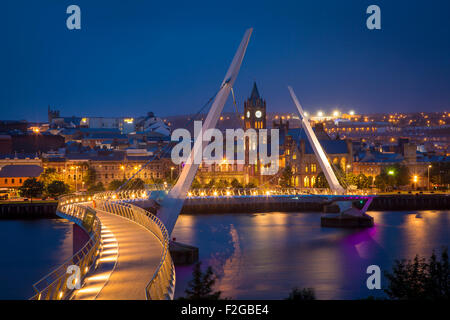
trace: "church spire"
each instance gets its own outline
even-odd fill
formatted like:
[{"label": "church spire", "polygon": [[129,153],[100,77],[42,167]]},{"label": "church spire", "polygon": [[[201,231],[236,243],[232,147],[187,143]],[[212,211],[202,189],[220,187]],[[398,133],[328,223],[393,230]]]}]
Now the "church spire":
[{"label": "church spire", "polygon": [[257,87],[256,82],[255,81],[253,87],[252,92],[250,98],[250,100],[255,101],[260,99],[260,97]]}]

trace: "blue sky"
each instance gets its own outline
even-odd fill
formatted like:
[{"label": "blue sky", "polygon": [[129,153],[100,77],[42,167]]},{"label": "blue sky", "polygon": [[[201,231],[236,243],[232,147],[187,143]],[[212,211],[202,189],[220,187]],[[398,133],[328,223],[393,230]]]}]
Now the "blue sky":
[{"label": "blue sky", "polygon": [[[431,1],[356,1],[281,1],[125,1],[43,0],[39,1],[7,0],[2,2],[0,29],[2,44],[0,54],[0,119],[26,119],[32,121],[46,120],[47,105],[61,110],[62,115],[97,116],[140,116],[151,110],[158,115],[171,115],[195,112],[218,88],[246,28],[253,27],[254,31],[235,87],[239,108],[250,93],[253,81],[257,82],[261,95],[267,100],[268,112],[295,112],[286,87],[291,84],[307,111],[340,109],[344,111],[352,109],[365,113],[390,111],[441,111],[450,109],[450,1]],[[366,27],[366,7],[375,3],[381,7],[382,30],[369,31]],[[81,30],[71,31],[66,28],[66,7],[75,3],[81,7]],[[224,110],[233,111],[230,100]]]}]

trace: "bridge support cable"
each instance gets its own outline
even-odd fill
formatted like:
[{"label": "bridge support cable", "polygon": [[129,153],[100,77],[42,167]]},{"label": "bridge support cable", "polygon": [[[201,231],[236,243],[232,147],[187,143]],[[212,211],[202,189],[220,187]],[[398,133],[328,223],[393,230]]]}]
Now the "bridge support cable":
[{"label": "bridge support cable", "polygon": [[[175,144],[171,141],[147,162],[137,171],[124,183],[115,191],[117,192],[125,190],[131,190],[133,189],[135,185],[135,181],[133,181],[134,178],[139,175],[140,172],[150,164],[157,158],[160,156],[163,156],[165,152],[170,151],[171,147]],[[194,115],[186,124],[186,127],[191,123],[197,119],[198,117],[205,108],[209,106],[216,96],[220,90],[218,90],[215,94],[208,99],[208,100]]]}]

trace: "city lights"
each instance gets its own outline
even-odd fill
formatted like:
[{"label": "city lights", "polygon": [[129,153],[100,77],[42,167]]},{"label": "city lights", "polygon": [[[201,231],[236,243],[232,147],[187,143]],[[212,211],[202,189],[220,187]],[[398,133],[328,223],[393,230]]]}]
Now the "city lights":
[{"label": "city lights", "polygon": [[[271,318],[282,319],[271,300],[287,306],[281,310],[296,317],[307,314],[295,300],[426,300],[448,298],[446,279],[447,257],[450,196],[450,121],[448,88],[450,47],[445,43],[450,19],[438,19],[450,12],[450,5],[410,5],[406,17],[404,5],[335,3],[329,0],[312,9],[301,2],[283,3],[210,3],[206,5],[148,2],[100,5],[81,0],[83,28],[69,29],[76,19],[66,6],[47,1],[28,10],[40,19],[28,19],[25,6],[10,1],[6,23],[5,36],[7,73],[3,85],[6,90],[0,124],[0,234],[5,236],[2,269],[6,283],[0,283],[0,295],[6,299],[65,300],[65,306],[76,300],[180,300],[164,317],[181,319],[206,316],[259,318],[262,306]],[[381,15],[411,28],[395,28],[379,22]],[[53,54],[41,54],[39,45],[51,43],[48,50]],[[255,20],[259,16],[257,25],[246,30],[241,27]],[[414,268],[416,261],[424,261],[420,274]],[[209,300],[231,300],[217,306]],[[420,24],[420,37],[410,37]],[[440,39],[439,45],[430,46],[430,39]],[[347,307],[347,314],[363,315]],[[156,316],[157,304],[148,309]],[[378,41],[380,37],[402,41]],[[321,310],[314,304],[316,318]],[[336,305],[329,308],[338,315]]]}]

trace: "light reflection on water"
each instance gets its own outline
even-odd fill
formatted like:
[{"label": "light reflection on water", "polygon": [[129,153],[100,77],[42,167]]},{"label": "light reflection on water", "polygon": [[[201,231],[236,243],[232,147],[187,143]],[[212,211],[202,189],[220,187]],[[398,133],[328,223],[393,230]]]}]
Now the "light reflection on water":
[{"label": "light reflection on water", "polygon": [[[411,258],[416,254],[429,256],[432,250],[450,244],[448,232],[450,223],[450,211],[422,211],[420,217],[416,217],[417,212],[369,212],[374,217],[376,226],[369,229],[357,230],[320,228],[320,214],[314,213],[221,214],[201,215],[181,215],[177,223],[173,235],[178,241],[199,247],[200,258],[204,265],[211,265],[219,276],[217,289],[222,291],[224,296],[241,299],[284,299],[294,286],[314,288],[319,299],[354,299],[383,295],[380,291],[368,290],[365,285],[367,277],[366,271],[367,265],[378,264],[383,271],[391,268],[394,259]],[[177,267],[176,297],[183,296],[187,283],[191,278],[192,267]]]},{"label": "light reflection on water", "polygon": [[61,264],[72,255],[72,223],[66,220],[60,219],[41,219],[37,220],[1,220],[0,223],[0,299],[29,299],[34,293],[32,285],[48,273]]}]

